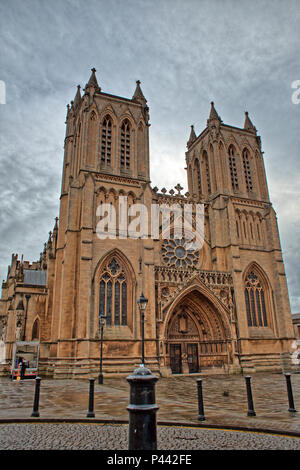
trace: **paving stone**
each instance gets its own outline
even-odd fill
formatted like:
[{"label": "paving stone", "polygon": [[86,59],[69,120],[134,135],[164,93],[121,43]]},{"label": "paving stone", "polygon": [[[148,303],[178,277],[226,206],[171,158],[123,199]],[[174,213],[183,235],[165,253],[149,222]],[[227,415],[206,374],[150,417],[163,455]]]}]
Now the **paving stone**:
[{"label": "paving stone", "polygon": [[[86,449],[95,450],[128,450],[128,425],[106,425],[66,423],[19,423],[17,424],[0,424],[0,450],[82,450]],[[159,450],[281,450],[300,450],[300,438],[286,437],[257,433],[202,429],[175,428],[171,427],[158,427],[158,433],[157,437]]]},{"label": "paving stone", "polygon": [[[288,431],[300,432],[300,413],[288,413],[288,401],[284,374],[257,373],[252,375],[252,388],[256,417],[247,417],[247,400],[244,376],[202,376],[205,416],[207,425],[238,427],[254,429],[276,430],[284,433]],[[98,447],[110,449],[117,444],[117,449],[127,448],[127,432],[124,426],[102,426],[92,424],[60,424],[48,423],[0,425],[0,445],[4,448],[11,446],[24,445],[39,448],[47,443],[47,438],[51,448],[69,446],[91,448]],[[159,428],[160,444],[165,443],[167,449],[194,448],[202,445],[200,441],[208,448],[230,448],[242,446],[246,448],[262,448],[277,445],[288,448],[298,446],[299,442],[296,438],[254,434],[230,433],[230,431],[175,428]],[[198,424],[197,389],[196,380],[199,376],[160,378],[156,387],[156,400],[159,407],[157,415],[158,422],[183,423],[189,425]],[[66,419],[71,418],[75,420],[85,418],[88,408],[88,398],[89,382],[84,380],[42,380],[40,395],[40,418]],[[129,385],[124,378],[104,378],[104,385],[95,384],[95,414],[97,419],[119,420],[128,420]],[[32,412],[35,381],[11,382],[9,378],[2,378],[0,380],[0,418],[29,418]],[[293,373],[292,379],[295,407],[300,410],[300,374]]]}]

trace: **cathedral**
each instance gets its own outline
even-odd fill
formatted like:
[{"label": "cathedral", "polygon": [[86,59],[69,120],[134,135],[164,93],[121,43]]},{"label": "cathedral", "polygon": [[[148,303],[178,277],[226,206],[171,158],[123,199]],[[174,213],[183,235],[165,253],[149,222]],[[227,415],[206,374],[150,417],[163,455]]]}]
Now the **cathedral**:
[{"label": "cathedral", "polygon": [[[93,68],[90,78],[83,91],[79,85],[74,100],[67,107],[66,125],[59,214],[38,261],[31,263],[13,253],[6,280],[2,284],[2,297],[0,303],[0,333],[3,355],[0,367],[1,374],[8,374],[12,363],[15,344],[19,342],[39,344],[38,365],[39,375],[56,378],[87,378],[98,373],[101,350],[104,376],[130,374],[139,363],[144,352],[144,363],[154,372],[164,377],[174,374],[251,372],[289,367],[294,337],[287,284],[275,212],[270,201],[260,136],[246,111],[243,128],[223,123],[212,101],[206,127],[198,136],[192,125],[185,153],[188,190],[184,195],[180,184],[168,191],[151,186],[149,152],[149,109],[138,80],[131,100],[102,91]],[[130,237],[119,227],[108,237],[99,237],[97,231],[101,207],[109,205],[118,216],[120,198],[128,206],[128,219],[132,219],[129,209],[138,204],[150,209],[153,204],[168,207],[201,204],[203,208],[204,231],[202,248],[190,248],[184,236]],[[145,310],[141,312],[139,300],[142,294],[148,300]]]}]

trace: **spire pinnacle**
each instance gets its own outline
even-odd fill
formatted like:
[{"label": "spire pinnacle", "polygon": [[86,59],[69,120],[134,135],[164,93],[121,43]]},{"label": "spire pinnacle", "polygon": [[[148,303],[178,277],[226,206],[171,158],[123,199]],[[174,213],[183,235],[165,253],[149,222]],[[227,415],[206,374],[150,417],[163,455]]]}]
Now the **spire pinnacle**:
[{"label": "spire pinnacle", "polygon": [[91,69],[92,73],[88,82],[86,85],[85,90],[92,87],[94,88],[96,92],[100,92],[101,90],[101,89],[98,84],[96,76],[96,70],[97,69],[93,68]]},{"label": "spire pinnacle", "polygon": [[212,100],[211,104],[211,108],[209,118],[209,120],[217,120],[221,121],[221,119],[216,111],[215,106],[214,108],[214,103]]},{"label": "spire pinnacle", "polygon": [[256,133],[257,131],[255,127],[251,121],[249,117],[248,113],[246,110],[245,115],[244,129],[249,131],[252,132]]},{"label": "spire pinnacle", "polygon": [[73,102],[72,105],[73,108],[76,112],[76,110],[78,107],[81,101],[81,95],[80,88],[81,88],[79,84],[77,87],[77,91]]},{"label": "spire pinnacle", "polygon": [[192,144],[197,138],[197,137],[194,130],[194,125],[191,125],[191,130],[189,139],[187,143],[187,148],[189,148]]},{"label": "spire pinnacle", "polygon": [[141,83],[140,80],[137,80],[136,83],[136,87],[135,92],[132,98],[132,100],[140,103],[143,105],[146,105],[147,101],[144,96],[140,86]]}]

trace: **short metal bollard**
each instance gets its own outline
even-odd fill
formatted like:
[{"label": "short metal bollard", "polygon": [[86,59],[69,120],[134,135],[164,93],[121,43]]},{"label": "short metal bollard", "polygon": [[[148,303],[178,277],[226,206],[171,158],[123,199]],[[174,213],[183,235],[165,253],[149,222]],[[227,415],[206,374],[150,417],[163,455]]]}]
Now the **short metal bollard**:
[{"label": "short metal bollard", "polygon": [[94,386],[95,380],[94,378],[90,378],[89,381],[89,406],[87,416],[89,418],[93,418],[95,417],[94,408]]},{"label": "short metal bollard", "polygon": [[197,383],[198,399],[198,420],[203,421],[206,419],[204,413],[203,397],[202,386],[202,379],[197,379]]},{"label": "short metal bollard", "polygon": [[251,376],[245,376],[247,393],[248,403],[248,411],[247,415],[250,416],[256,416],[256,414],[254,410],[253,400],[251,386]]},{"label": "short metal bollard", "polygon": [[35,391],[34,400],[33,410],[31,416],[32,417],[38,417],[40,416],[39,411],[39,403],[40,385],[41,379],[38,377],[36,377]]},{"label": "short metal bollard", "polygon": [[291,374],[287,373],[284,374],[286,379],[287,389],[288,395],[289,407],[288,411],[291,412],[297,412],[296,408],[295,410],[293,395],[291,381]]},{"label": "short metal bollard", "polygon": [[155,385],[158,379],[150,370],[143,365],[141,365],[132,374],[126,378],[130,385],[130,403],[127,407],[129,414],[129,450],[157,450],[157,444],[156,413],[159,407],[155,404]]}]

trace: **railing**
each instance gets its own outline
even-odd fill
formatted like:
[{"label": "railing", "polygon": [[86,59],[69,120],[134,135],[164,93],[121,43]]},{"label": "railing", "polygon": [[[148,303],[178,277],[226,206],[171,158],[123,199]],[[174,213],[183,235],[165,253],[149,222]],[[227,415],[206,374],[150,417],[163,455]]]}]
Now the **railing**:
[{"label": "railing", "polygon": [[192,269],[186,269],[186,270],[173,267],[162,266],[155,267],[156,280],[162,282],[185,282],[183,281],[196,273],[196,271],[199,275],[199,278],[207,285],[232,285],[232,276],[230,272],[211,271],[201,270],[193,267]]}]

